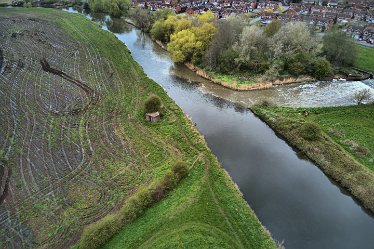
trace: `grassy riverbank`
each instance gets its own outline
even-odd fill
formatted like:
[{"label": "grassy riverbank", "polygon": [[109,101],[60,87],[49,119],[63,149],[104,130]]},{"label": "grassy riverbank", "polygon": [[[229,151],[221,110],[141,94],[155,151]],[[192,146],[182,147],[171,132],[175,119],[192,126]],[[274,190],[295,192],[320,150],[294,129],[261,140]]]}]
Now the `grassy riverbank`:
[{"label": "grassy riverbank", "polygon": [[[374,104],[370,105],[353,106],[345,107],[317,108],[308,108],[309,115],[305,117],[303,114],[304,108],[269,107],[263,106],[256,106],[252,107],[253,112],[266,122],[277,132],[284,137],[291,144],[304,153],[312,160],[317,163],[325,173],[334,179],[342,186],[346,188],[366,207],[374,212],[374,144],[372,140],[374,136],[374,122],[372,118],[374,115]],[[309,135],[316,131],[322,133],[311,140]],[[311,123],[317,125],[317,128],[306,128]]]},{"label": "grassy riverbank", "polygon": [[374,48],[358,45],[356,45],[357,51],[357,58],[355,64],[355,66],[361,69],[369,71],[373,73],[374,73]]},{"label": "grassy riverbank", "polygon": [[[18,135],[13,139],[9,163],[14,169],[11,201],[6,206],[33,234],[33,244],[42,247],[68,247],[77,242],[84,226],[90,224],[115,211],[142,187],[162,178],[178,160],[185,161],[190,169],[188,176],[164,199],[145,211],[133,222],[121,228],[116,236],[108,243],[107,248],[131,248],[138,247],[159,248],[182,247],[207,248],[275,248],[275,244],[230,178],[221,167],[192,123],[161,87],[146,76],[141,68],[133,59],[128,49],[116,37],[80,15],[47,9],[0,9],[0,24],[9,45],[3,56],[22,62],[23,70],[12,71],[12,67],[6,68],[5,75],[10,84],[3,84],[1,91],[6,96],[1,111],[7,125],[16,111],[21,122],[15,131]],[[163,101],[164,107],[162,121],[153,125],[145,121],[143,115],[144,102],[150,94],[157,94]],[[64,79],[42,71],[39,62],[42,58],[77,81],[84,83],[90,91],[81,90]],[[33,170],[39,172],[32,181],[23,181],[21,176],[33,174],[27,168],[17,164],[24,159],[35,163]],[[99,97],[88,106],[84,106],[88,91]],[[85,108],[68,110],[75,105],[69,105],[64,101],[79,101],[74,104]],[[13,105],[6,104],[10,98],[21,108],[12,111]],[[53,101],[58,101],[64,109],[51,111],[51,107],[56,108]],[[11,140],[10,128],[1,133],[7,140]],[[22,142],[29,141],[28,132],[32,132],[35,143]],[[59,174],[48,174],[51,167],[57,170]],[[29,125],[29,116],[33,116],[34,126]],[[30,48],[24,51],[24,44],[29,44]],[[38,159],[33,158],[33,154],[39,155]],[[31,88],[36,91],[24,91]]]}]

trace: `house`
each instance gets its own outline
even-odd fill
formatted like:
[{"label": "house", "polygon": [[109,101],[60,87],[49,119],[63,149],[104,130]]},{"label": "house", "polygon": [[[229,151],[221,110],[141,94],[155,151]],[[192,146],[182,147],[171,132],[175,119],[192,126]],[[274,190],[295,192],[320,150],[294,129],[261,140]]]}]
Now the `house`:
[{"label": "house", "polygon": [[332,8],[337,7],[338,7],[338,3],[339,5],[338,0],[329,0],[327,4],[328,7],[334,7]]},{"label": "house", "polygon": [[353,38],[357,40],[358,40],[362,39],[364,27],[356,25],[352,25],[348,26],[345,30],[345,32],[350,33]]},{"label": "house", "polygon": [[360,10],[355,10],[354,12],[354,16],[353,18],[358,21],[365,21],[366,17],[366,11]]},{"label": "house", "polygon": [[368,43],[369,43],[373,44],[374,42],[374,25],[370,25],[366,27],[365,27],[363,31],[363,38],[362,36],[363,40],[364,40]]},{"label": "house", "polygon": [[158,112],[154,112],[156,113],[148,113],[145,115],[145,119],[148,121],[152,122],[156,122],[160,121],[160,113]]}]

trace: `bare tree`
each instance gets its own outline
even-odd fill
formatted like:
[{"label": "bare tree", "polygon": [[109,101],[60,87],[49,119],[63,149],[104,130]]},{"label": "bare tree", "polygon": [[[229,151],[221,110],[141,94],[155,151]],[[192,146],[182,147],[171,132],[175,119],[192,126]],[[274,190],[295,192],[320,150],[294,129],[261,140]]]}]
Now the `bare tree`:
[{"label": "bare tree", "polygon": [[362,89],[364,90],[357,91],[354,95],[353,99],[356,101],[358,105],[363,104],[363,102],[367,101],[371,99],[372,95],[369,89]]}]

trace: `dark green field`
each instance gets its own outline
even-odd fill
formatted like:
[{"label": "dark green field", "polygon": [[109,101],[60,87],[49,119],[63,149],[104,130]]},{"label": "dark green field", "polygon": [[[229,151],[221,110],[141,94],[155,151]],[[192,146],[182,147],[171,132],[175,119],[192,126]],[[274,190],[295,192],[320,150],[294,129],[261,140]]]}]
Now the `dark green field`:
[{"label": "dark green field", "polygon": [[[275,244],[230,178],[221,167],[208,148],[204,140],[181,110],[166,94],[161,87],[147,77],[126,48],[116,37],[80,15],[45,9],[0,9],[1,44],[6,62],[0,85],[0,120],[3,125],[0,130],[1,158],[5,165],[14,171],[9,185],[12,190],[1,207],[1,214],[12,214],[0,224],[0,246],[20,248],[27,245],[66,248],[76,244],[84,227],[115,211],[140,188],[160,179],[179,160],[186,162],[191,172],[168,197],[149,209],[134,222],[122,228],[106,248],[275,248]],[[144,102],[151,93],[161,96],[164,106],[162,121],[153,125],[145,121],[143,115]],[[46,71],[45,61],[53,69],[63,71],[61,76]]]}]

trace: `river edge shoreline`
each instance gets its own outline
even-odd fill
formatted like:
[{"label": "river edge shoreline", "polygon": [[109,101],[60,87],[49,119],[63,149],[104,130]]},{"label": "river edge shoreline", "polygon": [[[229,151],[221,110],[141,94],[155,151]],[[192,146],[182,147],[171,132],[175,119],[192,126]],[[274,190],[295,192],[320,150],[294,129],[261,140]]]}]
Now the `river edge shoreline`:
[{"label": "river edge shoreline", "polygon": [[[246,201],[242,192],[237,184],[225,168],[223,168],[221,164],[216,157],[209,147],[205,138],[196,127],[196,125],[188,114],[183,111],[172,98],[168,96],[167,92],[157,83],[151,79],[147,77],[148,79],[153,82],[156,89],[160,89],[161,92],[167,96],[172,103],[177,106],[182,114],[181,119],[186,121],[187,125],[184,129],[189,130],[197,139],[196,144],[198,145],[202,144],[203,148],[201,154],[204,152],[208,154],[207,159],[210,164],[210,168],[215,171],[219,171],[217,173],[219,176],[222,172],[222,180],[224,184],[227,189],[227,191],[231,192],[232,196],[233,197],[231,201],[235,202],[246,209],[242,211],[240,211],[245,213],[246,218],[252,218],[261,226],[262,232],[265,237],[270,240],[269,245],[274,246],[277,248],[282,248],[282,242],[277,241],[270,232],[267,227],[264,226],[250,205],[249,201]],[[136,28],[138,28],[133,21],[128,19],[123,19],[128,23]],[[128,50],[132,59],[141,69],[142,67],[133,57],[130,50]],[[123,44],[127,49],[127,45],[124,42]],[[251,215],[254,215],[254,217],[247,217]],[[231,103],[239,104],[235,102]],[[109,213],[106,217],[112,213]]]},{"label": "river edge shoreline", "polygon": [[[258,118],[266,124],[281,138],[291,147],[301,152],[306,155],[308,159],[312,161],[326,176],[337,182],[338,186],[348,191],[353,199],[357,200],[363,208],[369,211],[370,215],[374,215],[374,196],[373,200],[367,199],[368,196],[364,195],[360,192],[360,188],[362,188],[360,179],[359,178],[357,184],[351,182],[344,178],[344,175],[349,175],[353,173],[360,174],[362,169],[372,180],[374,184],[374,174],[367,169],[352,157],[339,145],[334,142],[327,134],[324,134],[325,140],[323,140],[324,146],[329,150],[338,151],[341,156],[348,161],[352,161],[361,167],[353,172],[349,171],[340,164],[336,165],[341,166],[335,169],[331,169],[328,164],[324,163],[321,159],[324,155],[324,151],[320,151],[319,153],[315,154],[308,151],[309,150],[308,146],[304,146],[300,143],[292,138],[293,134],[286,129],[284,130],[278,128],[274,121],[271,121],[271,118],[256,110],[256,105],[246,106],[241,103],[224,98],[227,101],[247,108]],[[199,76],[221,86],[237,91],[243,91],[239,89],[235,89],[216,81],[210,77],[208,75],[205,71],[197,67],[190,63],[183,63],[187,68],[194,72]],[[160,41],[152,39],[159,47],[167,51],[165,45]],[[283,84],[300,84],[314,82],[312,81],[306,81],[302,82],[289,82]],[[274,85],[283,85],[281,84],[271,84],[269,87],[252,89],[250,90],[261,90],[270,88]],[[340,169],[347,172],[345,174],[338,174],[333,170]],[[374,193],[374,185],[367,191]],[[136,27],[136,24],[130,20],[126,21]],[[356,80],[359,81],[364,79]],[[330,163],[335,163],[331,161]]]},{"label": "river edge shoreline", "polygon": [[[266,124],[282,139],[291,147],[304,154],[310,160],[328,177],[334,180],[339,186],[347,191],[353,199],[357,201],[363,209],[367,210],[370,215],[374,218],[374,173],[369,170],[355,159],[343,148],[338,144],[328,135],[324,133],[321,141],[309,143],[299,136],[295,131],[301,124],[296,121],[292,121],[285,118],[277,117],[269,115],[266,111],[266,106],[255,105],[248,108],[254,115]],[[286,125],[283,124],[288,121],[292,123],[294,127],[291,129]]]},{"label": "river edge shoreline", "polygon": [[[373,78],[373,74],[364,70],[353,67],[351,68],[361,73],[364,73],[368,76],[364,76],[366,77],[355,75],[341,78],[342,75],[334,75],[334,77],[329,77],[323,80],[318,80],[310,76],[302,75],[298,77],[288,77],[281,79],[277,79],[273,81],[267,81],[258,83],[248,84],[233,84],[219,79],[212,76],[203,69],[188,62],[185,62],[180,64],[182,64],[197,75],[213,83],[224,87],[231,90],[238,91],[249,91],[264,90],[272,88],[275,86],[293,84],[303,84],[315,82],[320,81],[318,82],[331,81],[337,78],[340,80],[348,81],[360,81],[368,79]],[[168,50],[165,44],[159,40],[152,39],[159,47],[166,51]],[[130,19],[126,18],[125,21],[137,28],[136,24]]]},{"label": "river edge shoreline", "polygon": [[[282,80],[278,79],[273,82],[267,82],[248,84],[233,84],[223,81],[212,76],[204,70],[196,66],[191,63],[186,62],[182,64],[197,75],[213,83],[234,91],[248,91],[263,90],[272,88],[273,86],[289,84],[300,84],[309,83],[317,80],[313,78],[308,76],[301,76],[297,78],[286,78]],[[162,43],[161,41],[152,39],[159,47],[167,51],[166,44]],[[135,23],[130,20],[126,21],[130,24],[134,25],[136,27]]]}]

